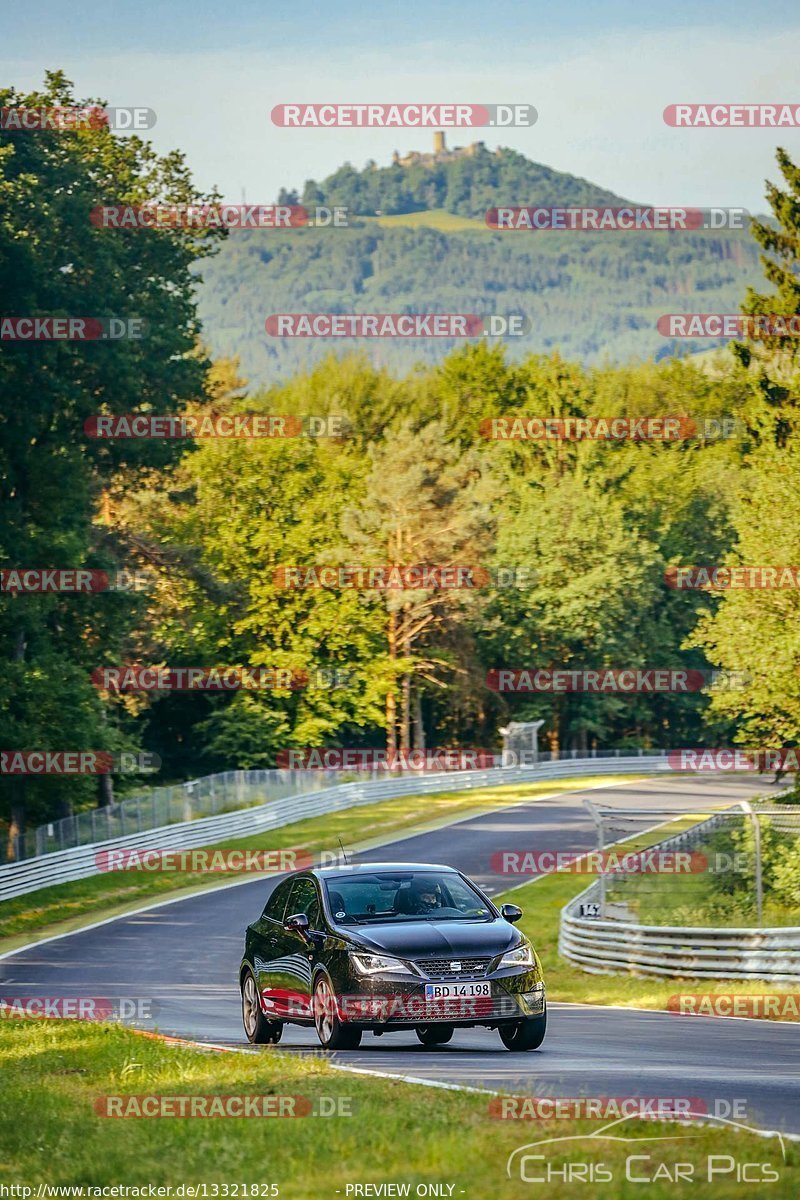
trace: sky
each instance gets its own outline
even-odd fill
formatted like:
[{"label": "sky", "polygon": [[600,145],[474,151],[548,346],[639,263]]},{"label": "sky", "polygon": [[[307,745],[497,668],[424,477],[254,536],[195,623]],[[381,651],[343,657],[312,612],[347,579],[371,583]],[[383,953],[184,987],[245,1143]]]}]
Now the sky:
[{"label": "sky", "polygon": [[490,148],[506,144],[538,162],[588,179],[625,197],[659,205],[734,206],[764,212],[764,179],[778,179],[774,156],[778,144],[800,162],[800,129],[672,129],[662,121],[666,104],[726,102],[800,103],[800,5],[779,0],[762,7],[736,0],[670,0],[667,5],[615,0],[579,0],[558,4],[526,0],[414,0],[288,5],[252,0],[248,4],[187,0],[141,0],[135,5],[89,6],[82,12],[54,0],[42,0],[33,7],[16,6],[13,19],[5,18],[0,57],[0,82],[25,90],[41,84],[45,69],[63,68],[80,97],[155,109],[158,123],[147,135],[160,153],[182,149],[200,191],[216,187],[229,202],[271,203],[281,187],[301,187],[308,177],[320,179],[347,161],[360,168],[369,159],[388,165],[393,151],[430,150],[431,133],[412,129],[280,129],[270,122],[273,105],[286,102],[528,103],[537,107],[539,121],[529,129],[447,131],[450,146],[483,139]]}]

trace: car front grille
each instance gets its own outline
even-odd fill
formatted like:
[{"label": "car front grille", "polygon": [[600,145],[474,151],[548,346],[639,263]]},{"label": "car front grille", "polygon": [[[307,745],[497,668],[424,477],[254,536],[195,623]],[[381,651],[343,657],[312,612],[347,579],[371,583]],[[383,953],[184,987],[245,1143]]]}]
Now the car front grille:
[{"label": "car front grille", "polygon": [[[461,958],[454,954],[451,958],[443,959],[437,959],[417,960],[416,965],[424,975],[433,980],[452,980],[481,978],[486,975],[493,960],[489,958]],[[461,970],[453,970],[452,962],[460,962]]]}]

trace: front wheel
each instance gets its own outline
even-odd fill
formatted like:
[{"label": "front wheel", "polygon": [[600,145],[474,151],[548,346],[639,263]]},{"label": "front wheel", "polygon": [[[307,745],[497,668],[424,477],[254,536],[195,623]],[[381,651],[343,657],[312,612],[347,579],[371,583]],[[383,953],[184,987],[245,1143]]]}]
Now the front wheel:
[{"label": "front wheel", "polygon": [[319,1041],[323,1048],[333,1050],[356,1049],[360,1044],[363,1030],[356,1026],[343,1024],[339,1018],[335,997],[327,978],[323,976],[318,979],[314,989],[313,1004],[314,1021]]},{"label": "front wheel", "polygon": [[501,1039],[506,1048],[512,1051],[528,1051],[538,1049],[541,1045],[545,1036],[547,1019],[545,1010],[541,1015],[523,1019],[517,1022],[501,1025],[499,1031]]},{"label": "front wheel", "polygon": [[242,983],[242,1009],[243,1023],[246,1035],[250,1042],[256,1044],[276,1044],[280,1041],[283,1030],[282,1022],[268,1021],[261,1010],[255,979],[249,969],[244,976]]},{"label": "front wheel", "polygon": [[441,1025],[424,1025],[416,1027],[416,1034],[421,1043],[425,1046],[430,1046],[444,1044],[450,1041],[454,1034],[455,1030],[454,1026],[443,1024]]}]

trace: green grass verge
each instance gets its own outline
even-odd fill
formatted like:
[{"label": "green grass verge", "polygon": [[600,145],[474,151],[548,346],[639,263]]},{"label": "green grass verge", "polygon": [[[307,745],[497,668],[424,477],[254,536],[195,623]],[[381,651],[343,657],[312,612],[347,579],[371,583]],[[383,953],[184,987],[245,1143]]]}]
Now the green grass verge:
[{"label": "green grass verge", "polygon": [[[601,975],[589,974],[570,964],[558,955],[558,940],[562,908],[591,882],[591,876],[554,871],[492,898],[498,904],[508,901],[519,905],[525,912],[518,926],[534,943],[543,965],[549,1000],[579,1003],[655,1009],[665,1009],[671,996],[681,993],[697,994],[710,992],[737,995],[766,994],[781,997],[790,992],[796,995],[799,989],[756,980],[668,979],[631,975]],[[619,852],[643,849],[666,836],[662,829],[628,839],[613,849]],[[694,820],[687,815],[678,822],[670,822],[670,834]],[[791,1011],[781,1016],[766,1019],[798,1020]],[[677,887],[680,876],[674,878]]]},{"label": "green grass verge", "polygon": [[[214,848],[265,850],[301,847],[312,852],[337,849],[340,837],[346,849],[364,848],[372,843],[417,832],[432,825],[446,824],[469,815],[550,794],[556,794],[595,785],[612,783],[620,777],[587,776],[579,779],[545,780],[538,783],[485,788],[472,791],[435,793],[425,796],[404,796],[325,815],[271,830],[216,844]],[[121,915],[142,905],[229,882],[233,874],[125,871],[108,873],[44,889],[0,903],[0,954],[47,935],[70,932],[96,919]],[[152,845],[159,843],[155,834]]]},{"label": "green grass verge", "polygon": [[[391,1080],[334,1071],[322,1056],[291,1056],[272,1049],[255,1055],[215,1054],[146,1039],[121,1027],[23,1019],[0,1021],[0,1057],[4,1102],[13,1119],[0,1123],[0,1184],[38,1185],[90,1187],[208,1185],[207,1196],[236,1196],[221,1185],[277,1184],[280,1200],[345,1198],[347,1184],[409,1184],[412,1197],[418,1184],[452,1184],[454,1198],[531,1197],[531,1183],[506,1177],[506,1158],[517,1147],[538,1139],[583,1135],[581,1141],[536,1149],[546,1160],[534,1165],[538,1173],[550,1167],[562,1172],[547,1185],[548,1200],[559,1200],[579,1194],[616,1198],[642,1195],[642,1185],[625,1182],[626,1160],[632,1155],[650,1156],[633,1164],[637,1175],[663,1176],[645,1188],[649,1200],[671,1200],[686,1193],[662,1175],[676,1163],[693,1164],[700,1193],[722,1200],[743,1195],[734,1173],[707,1183],[709,1155],[729,1155],[739,1163],[770,1164],[780,1181],[759,1190],[758,1195],[798,1196],[800,1169],[799,1147],[787,1142],[785,1164],[778,1142],[726,1127],[692,1127],[637,1120],[609,1132],[637,1141],[586,1141],[604,1122],[499,1120],[490,1115],[488,1096],[425,1088]],[[307,1096],[312,1105],[353,1113],[327,1117],[310,1115],[299,1119],[250,1117],[111,1119],[98,1115],[94,1105],[100,1096]],[[562,1177],[569,1163],[609,1171],[614,1180],[585,1188]],[[676,1140],[638,1142],[656,1137]]]},{"label": "green grass verge", "polygon": [[[638,923],[683,926],[693,925],[722,928],[758,928],[755,881],[755,859],[750,826],[745,817],[739,817],[734,823],[711,832],[707,838],[692,848],[695,852],[706,856],[710,869],[678,877],[661,874],[630,876],[617,888],[618,898],[626,901]],[[769,817],[762,817],[760,823],[762,847],[763,898],[762,926],[767,927],[795,927],[800,925],[800,851],[795,834],[775,829]]]},{"label": "green grass verge", "polygon": [[395,214],[378,217],[360,217],[356,219],[388,228],[408,227],[413,228],[427,227],[449,232],[463,231],[468,230],[490,232],[484,221],[457,215],[442,209],[437,209],[403,214]]}]

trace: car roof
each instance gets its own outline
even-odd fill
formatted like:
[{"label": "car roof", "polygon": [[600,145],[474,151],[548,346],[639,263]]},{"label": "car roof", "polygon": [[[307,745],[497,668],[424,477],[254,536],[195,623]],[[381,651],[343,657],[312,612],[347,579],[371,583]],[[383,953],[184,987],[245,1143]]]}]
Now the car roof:
[{"label": "car roof", "polygon": [[367,874],[379,872],[394,871],[404,872],[415,871],[434,871],[457,874],[456,868],[440,864],[422,863],[377,862],[311,869],[310,873],[322,879],[328,880],[344,876],[363,873]]}]

